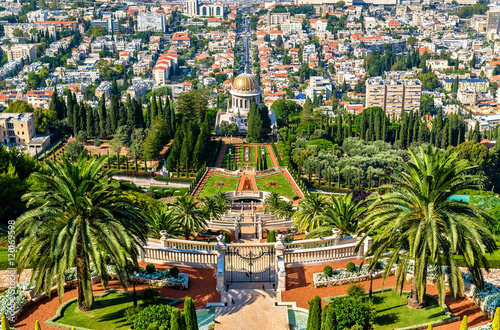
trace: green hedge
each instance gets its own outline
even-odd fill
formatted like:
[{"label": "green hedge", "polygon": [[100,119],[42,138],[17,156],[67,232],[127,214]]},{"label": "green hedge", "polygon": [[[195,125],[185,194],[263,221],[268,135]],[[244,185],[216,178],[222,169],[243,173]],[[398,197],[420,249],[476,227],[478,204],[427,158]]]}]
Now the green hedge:
[{"label": "green hedge", "polygon": [[136,171],[130,170],[124,170],[126,171],[121,171],[116,174],[119,175],[135,177],[144,178],[149,178],[153,177],[153,173],[151,172]]},{"label": "green hedge", "polygon": [[277,159],[278,163],[279,166],[283,166],[283,160],[282,160],[279,152],[278,151],[276,146],[274,142],[272,142],[271,145],[274,153]]},{"label": "green hedge", "polygon": [[153,179],[157,181],[170,182],[187,182],[189,183],[193,181],[195,179],[191,178],[173,177],[164,177],[160,175],[156,175]]}]

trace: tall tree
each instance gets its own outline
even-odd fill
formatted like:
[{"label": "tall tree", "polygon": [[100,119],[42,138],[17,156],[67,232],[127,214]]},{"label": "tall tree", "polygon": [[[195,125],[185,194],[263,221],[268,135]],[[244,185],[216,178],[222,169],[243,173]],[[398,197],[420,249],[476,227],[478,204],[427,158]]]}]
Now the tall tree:
[{"label": "tall tree", "polygon": [[[478,177],[468,174],[475,167],[468,165],[466,160],[459,160],[459,154],[453,150],[445,153],[428,145],[427,149],[420,148],[420,156],[410,149],[411,160],[407,162],[400,162],[391,176],[393,183],[387,187],[393,193],[385,194],[382,198],[374,197],[367,200],[370,206],[358,232],[369,236],[375,232],[380,233],[365,254],[372,255],[375,261],[382,257],[387,250],[404,251],[393,255],[389,258],[384,276],[388,277],[389,271],[397,261],[400,270],[397,275],[398,288],[405,281],[408,273],[413,269],[411,293],[408,299],[408,305],[413,308],[421,308],[425,306],[425,295],[428,263],[435,264],[435,275],[440,304],[444,306],[445,290],[445,274],[448,279],[447,284],[452,296],[463,293],[463,278],[455,259],[455,255],[462,255],[475,283],[479,286],[483,285],[482,268],[489,269],[486,254],[496,249],[496,242],[484,222],[496,222],[484,209],[472,203],[450,200],[450,197],[465,189],[480,190]],[[371,264],[369,271],[373,270]],[[362,239],[357,248],[362,244]]]},{"label": "tall tree", "polygon": [[[110,255],[119,269],[124,269],[129,259],[136,264],[139,253],[138,247],[146,242],[148,229],[136,202],[123,193],[118,182],[111,180],[112,173],[102,169],[107,157],[89,159],[83,156],[74,164],[65,159],[62,163],[45,161],[51,171],[47,174],[34,173],[33,178],[43,183],[43,189],[27,193],[22,199],[34,208],[19,217],[16,222],[16,235],[24,238],[20,242],[18,270],[33,269],[31,280],[36,292],[44,291],[49,296],[55,278],[60,301],[63,297],[65,278],[64,273],[68,268],[76,266],[78,302],[78,309],[84,311],[92,309],[94,301],[91,278],[91,263],[106,286],[109,277],[103,255]],[[127,279],[118,272],[121,285],[127,286]]]}]

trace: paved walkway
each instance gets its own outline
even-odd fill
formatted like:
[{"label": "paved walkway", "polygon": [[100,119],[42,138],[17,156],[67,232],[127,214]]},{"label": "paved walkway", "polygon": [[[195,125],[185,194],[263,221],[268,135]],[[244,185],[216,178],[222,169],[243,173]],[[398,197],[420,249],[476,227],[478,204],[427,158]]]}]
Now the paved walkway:
[{"label": "paved walkway", "polygon": [[226,293],[222,293],[222,302],[227,302],[227,307],[216,308],[216,319],[215,330],[263,329],[284,330],[289,330],[287,306],[275,306],[277,299],[277,295],[273,290],[249,289],[236,290],[231,289]]},{"label": "paved walkway", "polygon": [[153,178],[142,178],[123,176],[113,176],[114,179],[119,180],[124,180],[132,182],[137,186],[145,188],[149,188],[151,186],[169,187],[178,188],[189,188],[190,184],[190,182],[171,182],[154,180]]},{"label": "paved walkway", "polygon": [[267,150],[270,156],[270,157],[272,164],[273,167],[279,167],[279,165],[277,161],[276,157],[274,153],[271,145],[266,145]]},{"label": "paved walkway", "polygon": [[218,158],[216,163],[216,167],[221,167],[225,153],[226,153],[227,145],[228,144],[223,144],[219,153]]}]

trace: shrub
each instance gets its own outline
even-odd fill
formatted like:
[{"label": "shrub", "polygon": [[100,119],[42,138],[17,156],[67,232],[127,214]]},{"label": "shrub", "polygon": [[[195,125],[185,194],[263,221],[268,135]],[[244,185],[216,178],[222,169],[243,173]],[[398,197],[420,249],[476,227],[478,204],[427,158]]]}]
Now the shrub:
[{"label": "shrub", "polygon": [[169,272],[171,277],[177,278],[177,277],[179,274],[179,269],[176,267],[174,266],[170,268]]},{"label": "shrub", "polygon": [[5,312],[2,312],[1,323],[1,330],[10,330],[10,324],[6,317]]},{"label": "shrub", "polygon": [[356,270],[356,266],[353,262],[349,262],[346,266],[346,270],[350,272],[355,272]]},{"label": "shrub", "polygon": [[156,303],[159,293],[156,289],[149,287],[150,288],[145,288],[142,292],[142,298],[143,302],[147,305],[151,305],[155,303]]},{"label": "shrub", "polygon": [[135,319],[138,314],[143,308],[144,307],[138,306],[135,307],[134,306],[128,307],[125,311],[125,316],[128,324],[134,324]]},{"label": "shrub", "polygon": [[180,317],[181,319],[180,309],[176,308],[174,308],[172,312],[171,322],[170,327],[171,330],[181,330],[181,323]]},{"label": "shrub", "polygon": [[198,330],[198,325],[195,306],[193,301],[191,297],[187,297],[184,304],[185,319],[186,327],[187,330]]},{"label": "shrub", "polygon": [[101,142],[99,139],[100,138],[96,138],[95,140],[94,138],[94,146],[98,148],[99,147],[100,147],[102,143]]},{"label": "shrub", "polygon": [[170,325],[170,321],[173,307],[166,305],[152,305],[145,308],[137,314],[134,322],[134,326],[136,330],[147,330],[150,324],[155,323],[163,325],[168,328]]},{"label": "shrub", "polygon": [[460,328],[460,330],[468,330],[467,317],[468,316],[464,315]]},{"label": "shrub", "polygon": [[348,289],[347,293],[349,297],[360,298],[358,297],[363,297],[365,293],[364,287],[362,285],[358,284],[351,284]]},{"label": "shrub", "polygon": [[331,276],[331,275],[333,271],[331,266],[328,265],[323,268],[323,273],[327,276]]},{"label": "shrub", "polygon": [[[371,302],[372,301],[364,301],[364,300],[351,297],[341,297],[333,300],[325,309],[333,308],[335,311],[325,311],[325,315],[335,315],[336,321],[337,329],[352,329],[357,326],[366,329],[370,329],[377,310]],[[323,328],[328,329],[329,324],[326,324],[327,328]]]},{"label": "shrub", "polygon": [[315,296],[310,302],[309,300],[309,311],[307,323],[307,330],[320,330],[321,328],[321,299],[319,296]]},{"label": "shrub", "polygon": [[498,308],[496,309],[492,323],[492,329],[495,330],[500,330],[500,307],[496,307]]},{"label": "shrub", "polygon": [[155,322],[150,324],[149,325],[147,328],[147,330],[159,330],[158,328],[158,324]]},{"label": "shrub", "polygon": [[274,231],[270,231],[269,233],[268,231],[267,242],[276,242],[276,235]]},{"label": "shrub", "polygon": [[145,269],[148,274],[151,274],[155,272],[156,270],[155,266],[152,264],[147,264],[146,267],[146,269]]},{"label": "shrub", "polygon": [[38,320],[36,320],[35,325],[35,330],[41,330],[40,324]]},{"label": "shrub", "polygon": [[428,326],[427,330],[432,330],[433,329],[431,321]]},{"label": "shrub", "polygon": [[335,310],[336,309],[329,305],[322,310],[321,317],[321,330],[325,330],[336,329],[336,317]]},{"label": "shrub", "polygon": [[231,237],[229,232],[224,232],[224,243],[231,243]]}]

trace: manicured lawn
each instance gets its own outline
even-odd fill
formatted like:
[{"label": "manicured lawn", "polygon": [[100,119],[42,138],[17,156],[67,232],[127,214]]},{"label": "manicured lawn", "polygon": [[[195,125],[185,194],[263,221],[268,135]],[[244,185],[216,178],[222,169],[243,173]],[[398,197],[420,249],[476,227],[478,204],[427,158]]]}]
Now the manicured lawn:
[{"label": "manicured lawn", "polygon": [[[247,146],[238,146],[239,150],[238,149],[239,154],[238,165],[241,166],[247,165],[249,166],[253,166],[256,164],[255,151],[255,146],[251,145]],[[250,156],[249,161],[245,161],[244,159],[245,151],[245,147],[249,147],[250,151],[249,149]]]},{"label": "manicured lawn", "polygon": [[[133,305],[133,296],[128,294],[115,293],[111,293],[103,297],[95,297],[95,308],[87,312],[82,312],[77,310],[77,301],[72,302],[64,311],[61,318],[52,321],[72,326],[98,330],[105,329],[130,329],[131,325],[126,322],[125,310],[129,307]],[[179,299],[163,299],[159,302],[173,306],[183,301]],[[137,302],[141,304],[140,297]]]},{"label": "manicured lawn", "polygon": [[[280,175],[276,175],[264,178],[260,178],[256,179],[257,189],[263,191],[276,192],[281,195],[289,198],[293,200],[297,196],[289,182],[283,174],[278,174]],[[266,183],[271,182],[278,182],[277,186],[270,186]]]},{"label": "manicured lawn", "polygon": [[269,153],[267,149],[267,148],[264,147],[266,158],[266,164],[268,169],[271,168],[273,168],[273,164]]},{"label": "manicured lawn", "polygon": [[447,318],[447,317],[434,299],[428,299],[428,306],[419,310],[411,309],[407,307],[407,295],[400,296],[393,291],[388,291],[386,292],[374,294],[373,299],[377,312],[374,323],[374,329],[391,329],[426,323],[437,321]]},{"label": "manicured lawn", "polygon": [[[215,174],[212,174],[207,181],[203,187],[202,191],[200,193],[197,197],[198,199],[202,199],[207,196],[214,196],[217,192],[221,191],[226,192],[230,191],[234,191],[237,189],[239,180],[236,178],[228,178],[219,176]],[[222,182],[227,184],[224,186],[217,186],[216,184]]]}]

